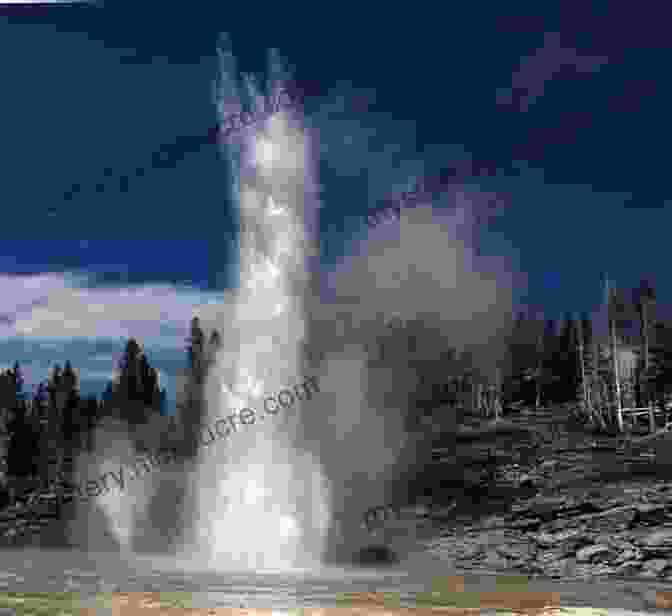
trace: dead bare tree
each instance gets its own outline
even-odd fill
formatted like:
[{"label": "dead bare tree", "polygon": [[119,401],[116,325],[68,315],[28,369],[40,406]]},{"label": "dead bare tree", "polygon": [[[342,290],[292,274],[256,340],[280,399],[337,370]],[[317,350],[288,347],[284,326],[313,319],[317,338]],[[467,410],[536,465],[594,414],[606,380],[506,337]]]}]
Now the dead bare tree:
[{"label": "dead bare tree", "polygon": [[636,304],[640,322],[641,350],[639,369],[637,375],[637,386],[638,406],[649,402],[649,392],[645,390],[645,379],[644,375],[648,375],[650,368],[650,352],[649,335],[652,303],[655,302],[655,291],[646,279],[642,279],[639,286],[636,291]]}]

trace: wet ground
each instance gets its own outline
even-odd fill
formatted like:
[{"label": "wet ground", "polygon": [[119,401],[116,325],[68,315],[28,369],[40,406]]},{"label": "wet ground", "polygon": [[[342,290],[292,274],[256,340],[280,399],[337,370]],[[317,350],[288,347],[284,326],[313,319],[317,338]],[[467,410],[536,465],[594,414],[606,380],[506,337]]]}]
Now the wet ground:
[{"label": "wet ground", "polygon": [[273,609],[276,614],[299,608],[369,608],[363,613],[371,613],[374,607],[388,607],[388,613],[394,613],[394,608],[409,608],[450,606],[472,612],[480,607],[497,607],[520,613],[523,605],[534,609],[536,614],[559,614],[552,608],[588,606],[624,613],[648,612],[664,605],[667,595],[661,594],[662,586],[653,582],[612,581],[594,583],[539,580],[526,581],[522,578],[494,576],[481,572],[457,574],[426,555],[414,555],[399,566],[384,570],[329,570],[302,572],[200,572],[163,559],[130,561],[113,554],[28,550],[24,552],[3,552],[3,569],[0,580],[6,591],[0,594],[0,607],[12,607],[18,613],[71,614],[82,608],[97,608],[97,613],[108,613],[114,606],[127,608],[115,613],[146,612],[147,607],[177,607],[200,610],[223,608]]}]

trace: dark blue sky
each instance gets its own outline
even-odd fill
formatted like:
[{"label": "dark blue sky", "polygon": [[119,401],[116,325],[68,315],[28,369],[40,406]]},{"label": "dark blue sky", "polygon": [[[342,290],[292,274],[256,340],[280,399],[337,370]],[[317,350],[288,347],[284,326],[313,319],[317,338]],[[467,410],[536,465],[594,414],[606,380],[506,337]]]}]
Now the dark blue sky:
[{"label": "dark blue sky", "polygon": [[[212,95],[218,36],[228,32],[240,72],[265,73],[268,48],[277,48],[299,81],[319,82],[321,94],[306,101],[307,112],[323,119],[334,96],[348,99],[347,126],[361,125],[365,146],[343,155],[328,139],[320,165],[320,179],[324,186],[321,231],[325,268],[345,251],[352,236],[359,234],[370,203],[411,183],[406,167],[432,173],[464,154],[491,171],[490,177],[468,178],[464,182],[505,195],[506,211],[483,232],[483,250],[510,255],[528,278],[527,288],[519,290],[520,299],[545,308],[550,316],[593,308],[601,297],[600,278],[606,270],[619,285],[635,285],[643,272],[655,275],[662,301],[672,299],[667,283],[665,254],[672,201],[664,166],[671,99],[667,76],[672,57],[664,9],[640,9],[611,2],[563,2],[503,4],[459,3],[439,10],[435,5],[265,3],[231,8],[230,3],[119,3],[0,8],[0,55],[3,59],[0,128],[1,198],[3,213],[0,272],[25,274],[85,272],[89,285],[176,284],[216,294],[228,285],[228,264],[235,261],[235,221],[228,194],[228,171],[217,148],[205,137],[216,121]],[[381,172],[359,178],[355,166]],[[386,154],[399,144],[399,158]],[[155,155],[166,151],[163,164]]]}]

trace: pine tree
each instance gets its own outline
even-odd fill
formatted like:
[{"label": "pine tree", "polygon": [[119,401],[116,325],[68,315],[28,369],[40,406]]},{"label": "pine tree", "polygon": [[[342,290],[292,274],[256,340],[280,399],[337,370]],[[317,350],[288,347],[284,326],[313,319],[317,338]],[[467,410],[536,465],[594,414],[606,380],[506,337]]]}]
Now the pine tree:
[{"label": "pine tree", "polygon": [[87,430],[91,430],[95,425],[99,417],[99,404],[96,395],[92,394],[86,397],[85,404],[85,409],[84,416],[86,419]]},{"label": "pine tree", "polygon": [[139,396],[141,387],[140,372],[140,358],[142,351],[140,346],[134,338],[130,338],[126,344],[124,352],[120,361],[120,368],[119,385],[117,390],[119,402],[123,402],[137,400]]},{"label": "pine tree", "polygon": [[151,394],[148,397],[149,402],[149,406],[153,409],[158,411],[160,407],[160,395],[159,378],[158,371],[154,368],[150,368],[150,376],[148,382],[148,387],[150,387]]},{"label": "pine tree", "polygon": [[139,393],[141,398],[145,405],[150,406],[152,405],[152,396],[156,387],[156,375],[152,373],[152,369],[149,364],[146,356],[144,353],[140,356],[139,363],[140,380]]},{"label": "pine tree", "polygon": [[93,448],[93,431],[100,417],[99,413],[100,409],[96,396],[92,394],[86,397],[86,399],[81,401],[82,411],[81,410],[82,423],[82,427],[86,434],[86,449],[91,452]]},{"label": "pine tree", "polygon": [[619,337],[622,330],[627,330],[630,323],[634,315],[634,309],[627,293],[624,289],[617,287],[607,283],[607,302],[609,318],[614,321],[617,337]]},{"label": "pine tree", "polygon": [[191,456],[196,454],[197,433],[205,415],[204,394],[203,390],[207,365],[205,354],[205,335],[200,325],[199,317],[193,317],[190,324],[190,335],[187,339],[187,348],[189,377],[186,387],[186,395],[185,408],[181,415],[183,425],[185,430],[184,455]]},{"label": "pine tree", "polygon": [[573,316],[569,313],[565,313],[563,326],[559,342],[559,366],[561,379],[559,383],[559,401],[564,403],[576,400],[576,395],[581,383],[580,368],[578,354],[578,328]]},{"label": "pine tree", "polygon": [[72,390],[79,391],[79,381],[77,375],[74,370],[69,360],[66,360],[62,375],[62,382],[63,386],[67,391]]},{"label": "pine tree", "polygon": [[51,433],[61,432],[63,419],[63,410],[66,400],[66,396],[63,387],[63,379],[62,370],[58,362],[54,367],[50,376],[47,387],[49,400],[49,405],[48,416]]},{"label": "pine tree", "polygon": [[[32,400],[33,406],[33,415],[38,423],[39,429],[39,474],[44,487],[48,482],[49,458],[50,453],[49,448],[49,434],[48,430],[49,412],[49,396],[48,385],[44,381],[39,383],[35,390]],[[47,430],[43,429],[43,421],[47,420]]]},{"label": "pine tree", "polygon": [[12,408],[13,409],[16,403],[17,398],[15,381],[10,370],[4,370],[0,372],[0,408],[6,416]]},{"label": "pine tree", "polygon": [[80,425],[80,410],[79,385],[78,378],[69,360],[66,361],[61,378],[61,387],[64,393],[65,401],[63,409],[63,435],[66,442],[72,445],[74,437],[79,434],[82,429]]},{"label": "pine tree", "polygon": [[535,402],[541,352],[540,321],[526,313],[520,312],[515,322],[509,344],[509,359],[510,363],[506,398],[511,402],[520,401],[530,404]]},{"label": "pine tree", "polygon": [[190,331],[190,335],[187,340],[188,344],[187,350],[188,354],[188,364],[197,383],[201,383],[203,379],[203,365],[205,348],[204,345],[205,336],[203,331],[200,326],[200,319],[197,317],[193,317],[191,322]]},{"label": "pine tree", "polygon": [[18,361],[15,361],[12,372],[12,377],[15,383],[17,397],[20,397],[23,393],[23,388],[25,381],[21,370]]},{"label": "pine tree", "polygon": [[216,350],[220,350],[222,345],[221,335],[217,329],[212,331],[209,342],[210,346]]},{"label": "pine tree", "polygon": [[37,462],[39,450],[39,442],[33,426],[27,417],[25,404],[17,403],[12,411],[8,428],[10,436],[7,458],[8,474],[17,477],[26,477],[39,474]]},{"label": "pine tree", "polygon": [[49,398],[48,385],[44,382],[40,382],[35,391],[33,398],[33,405],[36,415],[41,418],[45,418],[47,414]]},{"label": "pine tree", "polygon": [[65,443],[65,437],[67,429],[66,420],[66,407],[68,403],[69,394],[64,385],[64,375],[60,364],[56,363],[53,368],[47,382],[48,403],[47,416],[47,424],[45,436],[45,446],[42,454],[49,459],[55,456],[58,471],[62,470],[62,466],[66,452]]},{"label": "pine tree", "polygon": [[525,368],[524,361],[524,343],[525,315],[522,311],[517,314],[507,346],[507,358],[508,370],[505,376],[503,387],[504,393],[504,397],[507,402],[512,402],[520,399]]},{"label": "pine tree", "polygon": [[207,361],[209,367],[214,363],[216,356],[217,352],[222,349],[222,341],[220,333],[216,329],[212,331],[208,344]]},{"label": "pine tree", "polygon": [[141,389],[142,393],[141,400],[147,408],[155,411],[159,411],[160,401],[159,379],[157,370],[149,365],[147,357],[144,353],[140,358]]},{"label": "pine tree", "polygon": [[145,392],[143,390],[143,368],[149,370],[141,348],[135,338],[130,338],[126,344],[125,349],[119,364],[120,370],[118,384],[114,389],[110,405],[114,410],[114,414],[119,416],[122,420],[132,425],[143,423],[146,419],[146,411],[144,401]]},{"label": "pine tree", "polygon": [[60,364],[56,363],[52,371],[51,377],[51,381],[53,385],[58,386],[60,385],[62,376],[62,370]]},{"label": "pine tree", "polygon": [[62,411],[62,405],[64,401],[62,394],[61,396],[62,386],[62,370],[58,362],[54,367],[48,381],[48,387],[50,414],[54,413],[58,415],[60,421],[60,414]]},{"label": "pine tree", "polygon": [[556,400],[557,396],[557,384],[559,380],[558,347],[558,339],[555,319],[546,319],[544,326],[541,353],[542,352],[540,381],[542,386],[543,405]]}]

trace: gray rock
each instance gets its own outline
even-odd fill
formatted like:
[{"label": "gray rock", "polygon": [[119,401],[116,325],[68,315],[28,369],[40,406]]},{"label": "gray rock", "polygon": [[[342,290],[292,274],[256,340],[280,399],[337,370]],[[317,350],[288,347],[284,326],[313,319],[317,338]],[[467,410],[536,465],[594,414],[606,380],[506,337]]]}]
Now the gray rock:
[{"label": "gray rock", "polygon": [[529,544],[519,546],[503,545],[496,547],[496,552],[501,556],[513,560],[519,560],[530,556],[531,548]]},{"label": "gray rock", "polygon": [[590,579],[595,577],[604,573],[604,569],[601,569],[592,564],[577,564],[575,568],[575,576],[579,578],[586,579]]},{"label": "gray rock", "polygon": [[535,537],[536,542],[541,545],[550,547],[566,541],[580,537],[583,533],[578,529],[566,529],[553,533],[543,532]]},{"label": "gray rock", "polygon": [[599,556],[601,560],[614,554],[609,546],[601,544],[602,545],[595,545],[587,546],[579,550],[576,554],[576,558],[577,562],[585,563],[586,562],[591,562]]},{"label": "gray rock", "polygon": [[524,529],[528,527],[532,527],[537,526],[543,522],[540,518],[524,518],[515,521],[510,524],[511,528],[519,528]]},{"label": "gray rock", "polygon": [[555,550],[547,550],[542,552],[537,555],[536,561],[541,567],[546,567],[557,561],[562,560],[565,556],[564,550]]},{"label": "gray rock", "polygon": [[671,563],[665,559],[653,559],[642,563],[643,569],[654,572],[658,575],[662,573]]},{"label": "gray rock", "polygon": [[668,545],[672,545],[672,528],[664,528],[649,535],[644,538],[641,543],[646,546],[651,547],[655,547]]},{"label": "gray rock", "polygon": [[508,563],[506,559],[501,557],[495,552],[490,552],[487,556],[483,563],[486,567],[497,570],[502,570],[508,568]]},{"label": "gray rock", "polygon": [[652,570],[642,569],[637,575],[638,577],[648,579],[657,579],[659,574],[656,571]]},{"label": "gray rock", "polygon": [[664,509],[664,505],[652,503],[638,503],[634,505],[636,510],[642,513],[647,513],[659,510]]},{"label": "gray rock", "polygon": [[635,560],[641,560],[642,556],[642,551],[633,546],[629,546],[613,561],[615,565],[616,564],[620,564]]},{"label": "gray rock", "polygon": [[576,562],[574,558],[563,558],[549,563],[545,568],[545,574],[551,577],[557,577],[564,578],[573,576],[576,566]]},{"label": "gray rock", "polygon": [[530,534],[530,538],[531,538],[538,544],[543,547],[550,547],[556,544],[555,534],[546,532],[542,532],[537,535]]}]

